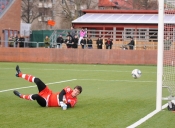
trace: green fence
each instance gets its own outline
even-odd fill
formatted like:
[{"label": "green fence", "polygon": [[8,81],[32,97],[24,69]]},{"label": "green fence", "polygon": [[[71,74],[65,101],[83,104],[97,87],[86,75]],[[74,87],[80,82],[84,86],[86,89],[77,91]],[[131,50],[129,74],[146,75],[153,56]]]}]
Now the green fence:
[{"label": "green fence", "polygon": [[[33,30],[31,35],[30,36],[30,41],[35,42],[40,42],[39,45],[39,47],[44,47],[44,43],[40,43],[43,42],[44,42],[44,39],[47,35],[49,37],[53,34],[54,30]],[[54,35],[56,40],[56,37],[58,37],[58,35],[62,34],[63,37],[66,37],[67,33],[68,32],[71,30],[56,30],[56,35]],[[36,44],[33,43],[33,44],[28,45],[31,47],[36,47]]]}]

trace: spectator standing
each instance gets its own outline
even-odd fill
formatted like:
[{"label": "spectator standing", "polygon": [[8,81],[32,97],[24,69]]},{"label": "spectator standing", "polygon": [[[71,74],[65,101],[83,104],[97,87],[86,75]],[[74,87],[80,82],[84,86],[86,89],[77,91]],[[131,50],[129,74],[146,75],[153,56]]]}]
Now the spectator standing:
[{"label": "spectator standing", "polygon": [[86,33],[86,31],[82,28],[80,31],[80,35],[78,45],[80,45],[81,40],[85,37]]},{"label": "spectator standing", "polygon": [[70,36],[71,34],[72,38],[74,38],[76,34],[75,29],[72,27],[71,26]]},{"label": "spectator standing", "polygon": [[70,32],[68,32],[66,37],[68,37],[68,36],[72,38],[70,39],[73,39],[72,34],[71,36]]},{"label": "spectator standing", "polygon": [[109,37],[105,43],[106,47],[106,49],[112,49],[113,42],[112,41]]},{"label": "spectator standing", "polygon": [[104,40],[100,38],[102,37],[99,37],[96,42],[97,46],[97,49],[102,49],[103,41]]},{"label": "spectator standing", "polygon": [[92,49],[92,45],[93,43],[91,38],[90,35],[87,39],[87,45],[88,49]]},{"label": "spectator standing", "polygon": [[17,46],[15,47],[19,47],[19,41],[18,43],[19,39],[17,34],[14,40],[14,44]]},{"label": "spectator standing", "polygon": [[12,36],[8,38],[9,43],[9,47],[14,47],[14,37]]},{"label": "spectator standing", "polygon": [[21,35],[18,41],[19,43],[19,47],[24,47],[25,38]]},{"label": "spectator standing", "polygon": [[46,36],[44,40],[45,48],[50,48],[50,40],[48,36]]},{"label": "spectator standing", "polygon": [[83,38],[80,42],[80,43],[82,47],[82,49],[85,49],[86,45],[86,38],[84,36]]},{"label": "spectator standing", "polygon": [[171,41],[167,35],[165,42],[164,40],[164,50],[170,50],[172,42]]},{"label": "spectator standing", "polygon": [[63,35],[59,35],[59,38],[58,36],[56,43],[57,41],[57,46],[55,47],[59,48],[62,48],[62,44],[64,41],[63,37],[61,36]]},{"label": "spectator standing", "polygon": [[79,40],[77,35],[75,35],[75,36],[72,43],[73,43],[72,46],[72,48],[78,48],[78,40]]},{"label": "spectator standing", "polygon": [[72,44],[73,40],[72,40],[71,36],[67,36],[67,40],[66,38],[65,43],[67,47],[68,48],[72,48]]},{"label": "spectator standing", "polygon": [[134,39],[131,37],[131,39],[129,43],[126,45],[128,45],[130,50],[133,50],[135,45]]}]

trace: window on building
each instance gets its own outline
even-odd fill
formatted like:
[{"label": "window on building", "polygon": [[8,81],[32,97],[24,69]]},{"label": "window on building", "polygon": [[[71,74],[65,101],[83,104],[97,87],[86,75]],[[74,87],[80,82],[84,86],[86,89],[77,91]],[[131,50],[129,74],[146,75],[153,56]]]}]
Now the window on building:
[{"label": "window on building", "polygon": [[[157,39],[158,29],[141,28],[138,28],[137,30],[134,28],[124,28],[123,37],[124,40],[127,40],[131,37],[137,38],[137,40],[152,41],[157,42]],[[175,34],[175,31],[174,32]]]},{"label": "window on building", "polygon": [[102,6],[98,8],[101,10],[104,10],[106,8]]},{"label": "window on building", "polygon": [[18,34],[18,31],[15,30],[14,32],[14,36],[15,38]]},{"label": "window on building", "polygon": [[149,38],[149,34],[148,33],[149,29],[147,28],[138,28],[137,30],[137,34],[136,38],[140,40],[148,40]]},{"label": "window on building", "polygon": [[152,41],[157,42],[158,34],[158,29],[149,29],[149,41]]},{"label": "window on building", "polygon": [[88,33],[89,31],[88,36],[92,37],[96,37],[96,30],[97,29],[93,28],[88,31]]},{"label": "window on building", "polygon": [[11,29],[10,31],[10,35],[12,38],[13,34],[13,31]]},{"label": "window on building", "polygon": [[119,9],[116,7],[111,8],[114,10]]},{"label": "window on building", "polygon": [[124,32],[123,37],[124,40],[128,40],[130,38],[135,36],[135,28],[124,28]]}]

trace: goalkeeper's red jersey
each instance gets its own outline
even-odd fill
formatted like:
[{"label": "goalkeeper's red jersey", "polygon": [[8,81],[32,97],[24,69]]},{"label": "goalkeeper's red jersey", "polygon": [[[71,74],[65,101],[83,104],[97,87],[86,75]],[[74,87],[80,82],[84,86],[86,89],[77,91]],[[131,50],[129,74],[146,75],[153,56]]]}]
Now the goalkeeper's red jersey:
[{"label": "goalkeeper's red jersey", "polygon": [[[60,107],[59,102],[59,92],[55,93],[54,93],[46,86],[47,87],[38,94],[46,100],[46,106],[49,107]],[[70,103],[72,108],[73,107],[74,107],[77,102],[77,97],[72,97],[71,93],[74,91],[69,87],[65,87],[64,89],[66,93],[63,97],[63,102],[66,103]]]}]

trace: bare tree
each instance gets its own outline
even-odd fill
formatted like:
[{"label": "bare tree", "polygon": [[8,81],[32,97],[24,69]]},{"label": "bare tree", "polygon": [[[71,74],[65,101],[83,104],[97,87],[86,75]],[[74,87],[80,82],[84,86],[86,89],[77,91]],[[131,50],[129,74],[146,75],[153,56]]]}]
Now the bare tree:
[{"label": "bare tree", "polygon": [[[132,5],[132,8],[128,8],[128,9],[141,10],[139,9],[148,10],[157,10],[158,8],[158,4],[156,0],[151,1],[153,0],[127,0],[126,2],[129,6],[129,4]],[[122,10],[122,6],[121,4],[121,8]]]},{"label": "bare tree", "polygon": [[157,10],[158,8],[158,6],[157,1],[153,0],[155,1],[145,0],[138,0],[140,1],[136,0],[133,0],[133,3],[134,7],[133,5],[134,9],[140,10],[138,9],[152,10]]},{"label": "bare tree", "polygon": [[22,16],[21,17],[23,21],[27,23],[31,23],[37,18],[40,16],[40,13],[38,13],[38,8],[36,4],[34,3],[37,3],[33,1],[35,0],[22,0]]},{"label": "bare tree", "polygon": [[95,9],[93,8],[97,7],[98,3],[98,0],[57,0],[57,4],[56,2],[54,9],[55,7],[55,12],[56,12],[55,16],[58,16],[62,18],[64,22],[65,21],[71,23],[71,21],[81,16],[82,14],[82,10],[85,9]]}]

